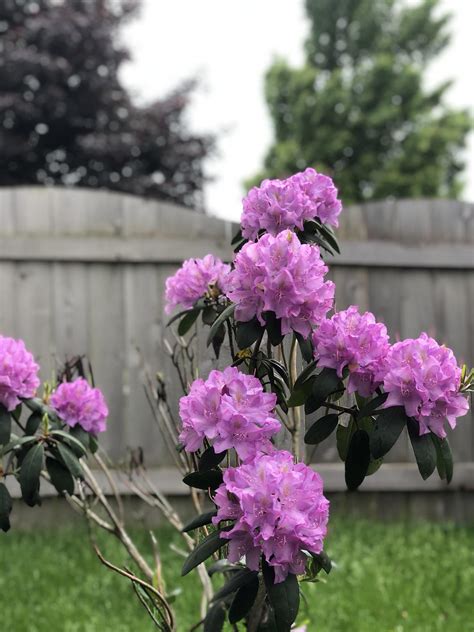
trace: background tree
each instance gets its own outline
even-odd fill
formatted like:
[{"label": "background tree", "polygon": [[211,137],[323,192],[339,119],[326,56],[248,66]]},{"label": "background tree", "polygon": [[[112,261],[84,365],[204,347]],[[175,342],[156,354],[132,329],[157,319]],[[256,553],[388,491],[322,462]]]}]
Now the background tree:
[{"label": "background tree", "polygon": [[41,184],[60,184],[111,189],[174,200],[189,206],[201,207],[204,176],[203,161],[213,146],[211,137],[190,134],[184,121],[194,84],[190,81],[181,85],[170,95],[145,107],[135,106],[119,78],[119,68],[129,54],[118,38],[118,30],[139,8],[140,0],[3,0],[0,6],[0,185]]},{"label": "background tree", "polygon": [[268,71],[265,84],[266,96],[275,130],[275,140],[265,159],[264,170],[257,178],[283,176],[310,165],[332,174],[346,202],[387,197],[456,196],[461,191],[459,173],[465,168],[462,152],[470,126],[468,112],[447,108],[442,100],[451,82],[446,82],[430,92],[423,85],[424,72],[429,62],[447,46],[449,15],[437,16],[438,0],[424,0],[415,7],[408,7],[396,0],[306,0],[306,8],[310,23],[310,32],[306,45],[306,62],[302,68],[292,68],[283,60],[276,61]]}]

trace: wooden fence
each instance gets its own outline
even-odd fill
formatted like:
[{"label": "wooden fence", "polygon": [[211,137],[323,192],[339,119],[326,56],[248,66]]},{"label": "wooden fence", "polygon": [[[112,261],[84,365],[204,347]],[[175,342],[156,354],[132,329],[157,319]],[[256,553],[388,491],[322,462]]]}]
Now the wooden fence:
[{"label": "wooden fence", "polygon": [[[0,333],[23,338],[42,363],[45,378],[54,364],[54,359],[85,352],[92,361],[96,378],[110,402],[111,416],[105,443],[114,458],[122,456],[128,447],[144,446],[146,460],[163,489],[178,493],[182,488],[155,427],[143,391],[144,365],[170,376],[170,396],[177,396],[172,370],[161,347],[164,335],[163,290],[165,280],[185,258],[205,256],[209,251],[225,259],[231,256],[229,243],[236,226],[171,205],[120,194],[75,189],[31,187],[0,190]],[[354,303],[373,312],[387,324],[393,337],[417,336],[424,329],[454,349],[458,359],[474,364],[474,205],[459,202],[422,200],[375,203],[345,209],[339,233],[343,254],[330,261],[332,279],[336,281],[338,309]],[[407,440],[401,440],[392,456],[392,462],[366,481],[363,490],[410,491],[442,489],[444,485],[434,477],[423,484],[410,457]],[[471,417],[464,417],[451,437],[457,465],[453,489],[474,489],[474,434]],[[329,490],[343,490],[343,476],[333,443],[315,454]]]}]

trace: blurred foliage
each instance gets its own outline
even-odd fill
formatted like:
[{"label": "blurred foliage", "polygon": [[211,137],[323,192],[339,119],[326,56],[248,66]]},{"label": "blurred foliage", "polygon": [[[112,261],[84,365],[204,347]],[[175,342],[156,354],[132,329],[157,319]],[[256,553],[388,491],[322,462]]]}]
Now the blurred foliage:
[{"label": "blurred foliage", "polygon": [[1,0],[0,8],[0,186],[31,184],[60,184],[110,189],[171,200],[195,207],[202,206],[202,189],[204,181],[203,160],[212,149],[212,137],[193,134],[187,129],[185,115],[195,86],[193,82],[184,83],[166,97],[143,107],[136,106],[120,80],[119,69],[129,55],[119,36],[119,28],[138,11],[141,0]]},{"label": "blurred foliage", "polygon": [[251,180],[256,184],[264,177],[279,177],[312,166],[333,176],[345,202],[395,197],[445,196],[457,197],[461,189],[459,175],[465,165],[461,154],[471,122],[467,112],[448,108],[442,100],[451,82],[444,83],[430,92],[424,86],[425,71],[429,62],[447,46],[449,15],[438,15],[438,0],[423,0],[415,6],[407,6],[399,0],[305,0],[310,24],[310,34],[305,46],[306,62],[302,68],[292,68],[283,60],[276,61],[268,71],[265,84],[266,96],[274,126],[275,140],[265,159],[263,172]]}]

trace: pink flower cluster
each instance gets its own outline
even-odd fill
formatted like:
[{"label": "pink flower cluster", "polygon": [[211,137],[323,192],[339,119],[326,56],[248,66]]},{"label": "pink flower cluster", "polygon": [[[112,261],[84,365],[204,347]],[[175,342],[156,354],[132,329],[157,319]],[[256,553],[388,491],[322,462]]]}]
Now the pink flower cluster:
[{"label": "pink flower cluster", "polygon": [[211,292],[217,296],[225,289],[226,278],[230,270],[230,266],[224,263],[218,258],[208,253],[203,259],[190,259],[185,261],[180,269],[172,276],[167,278],[165,286],[166,313],[170,313],[175,307],[179,305],[186,309],[191,308],[197,300],[203,297],[208,293]]},{"label": "pink flower cluster", "polygon": [[4,405],[7,410],[11,411],[15,409],[20,402],[20,398],[30,398],[34,396],[40,383],[38,376],[39,367],[36,363],[32,354],[27,350],[23,341],[7,337],[0,336],[0,403]]},{"label": "pink flower cluster", "polygon": [[237,321],[246,322],[257,316],[261,324],[265,324],[263,312],[273,311],[281,321],[281,331],[284,335],[292,329],[307,338],[313,327],[323,319],[333,303],[335,285],[330,281],[323,281],[328,269],[321,258],[318,247],[302,244],[293,232],[286,230],[275,237],[269,234],[262,236],[259,241],[246,243],[235,258],[235,267],[228,277],[227,296],[236,303],[235,317]]},{"label": "pink flower cluster", "polygon": [[212,370],[207,380],[197,379],[192,383],[189,394],[181,398],[179,408],[183,426],[179,439],[183,444],[188,452],[193,452],[201,448],[205,437],[213,444],[215,452],[222,452],[227,449],[234,448],[241,459],[245,460],[254,457],[257,452],[272,451],[270,438],[280,430],[280,424],[272,412],[276,404],[276,395],[269,393],[265,393],[259,380],[253,376],[244,374],[234,367],[229,367],[222,371]]},{"label": "pink flower cluster", "polygon": [[303,172],[295,174],[284,180],[275,179],[271,180],[264,180],[259,187],[253,187],[243,201],[243,212],[241,217],[242,235],[248,239],[255,240],[262,229],[275,236],[280,232],[286,229],[303,229],[304,221],[317,218],[323,223],[338,227],[338,217],[342,209],[341,201],[337,198],[338,192],[331,178],[316,172],[313,168],[308,168]]},{"label": "pink flower cluster", "polygon": [[409,339],[396,343],[391,347],[387,356],[387,369],[383,384],[384,389],[389,395],[384,407],[397,406],[404,406],[407,415],[419,421],[420,435],[432,432],[443,439],[446,435],[443,422],[447,421],[453,429],[456,425],[456,418],[467,413],[468,403],[465,397],[459,392],[461,373],[453,353],[449,348],[440,345],[424,332],[416,339]]},{"label": "pink flower cluster", "polygon": [[64,382],[60,384],[50,398],[50,405],[64,422],[71,427],[78,425],[82,427],[85,431],[95,434],[102,432],[106,430],[106,422],[109,412],[105,399],[101,391],[97,388],[91,387],[87,381],[81,377],[71,382]]},{"label": "pink flower cluster", "polygon": [[268,564],[275,568],[275,583],[283,581],[289,572],[299,574],[304,573],[306,557],[302,550],[319,553],[323,550],[323,540],[326,535],[330,504],[323,494],[323,485],[321,477],[309,467],[301,463],[295,464],[292,455],[285,451],[277,451],[270,456],[261,455],[252,461],[239,467],[225,469],[224,482],[217,490],[214,501],[218,507],[217,516],[212,520],[216,524],[224,520],[236,520],[235,524],[230,531],[222,533],[222,537],[230,539],[228,560],[237,563],[245,554],[247,566],[253,570],[259,570],[259,560],[262,552]]},{"label": "pink flower cluster", "polygon": [[323,321],[313,335],[314,355],[318,362],[319,366],[336,369],[338,376],[342,378],[342,371],[347,366],[349,370],[349,377],[347,389],[349,393],[356,391],[364,397],[370,396],[381,383],[383,379],[383,366],[389,347],[388,337],[386,328],[382,323],[377,323],[373,314],[369,312],[360,315],[357,306],[351,306],[346,310],[338,312],[330,318]]}]

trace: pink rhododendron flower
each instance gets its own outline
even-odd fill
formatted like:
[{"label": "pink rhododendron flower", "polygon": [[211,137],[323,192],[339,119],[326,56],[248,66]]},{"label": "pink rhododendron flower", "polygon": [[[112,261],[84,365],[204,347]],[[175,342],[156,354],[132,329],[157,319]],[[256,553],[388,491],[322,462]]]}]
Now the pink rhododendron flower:
[{"label": "pink rhododendron flower", "polygon": [[185,309],[191,308],[197,300],[203,297],[208,293],[211,292],[217,296],[222,293],[225,288],[225,281],[227,276],[230,271],[230,266],[223,263],[220,259],[210,254],[201,259],[192,259],[186,260],[178,271],[166,280],[165,295],[166,304],[165,311],[169,314],[176,306],[180,305]]},{"label": "pink rhododendron flower", "polygon": [[227,296],[236,303],[235,316],[237,321],[246,322],[257,316],[261,324],[265,324],[263,312],[273,311],[281,321],[281,331],[284,335],[293,329],[307,338],[314,326],[322,320],[333,304],[335,285],[330,281],[323,281],[328,269],[321,258],[318,246],[302,244],[293,232],[286,230],[275,237],[268,234],[261,237],[258,242],[245,244],[235,258],[235,269],[229,274]]},{"label": "pink rhododendron flower", "polygon": [[50,398],[50,405],[64,422],[71,427],[78,425],[82,427],[85,431],[96,434],[106,430],[106,422],[109,412],[105,399],[101,391],[97,388],[91,387],[87,381],[81,377],[71,382],[64,382],[60,384]]},{"label": "pink rhododendron flower", "polygon": [[331,178],[322,174],[317,173],[314,169],[308,167],[304,172],[298,173],[284,180],[275,179],[271,180],[267,179],[263,181],[259,187],[253,187],[243,201],[243,211],[241,219],[242,231],[243,236],[254,241],[262,229],[275,236],[284,229],[303,230],[304,220],[319,218],[323,223],[338,227],[338,217],[342,209],[342,204],[337,197],[338,193]]},{"label": "pink rhododendron flower", "polygon": [[456,425],[456,418],[465,415],[468,410],[468,403],[465,396],[459,393],[461,373],[453,353],[449,348],[440,345],[425,333],[422,333],[418,339],[408,339],[394,344],[388,352],[386,365],[387,369],[383,383],[384,390],[390,394],[384,406],[404,406],[407,415],[416,419],[419,423],[420,435],[432,432],[443,439],[446,435],[444,424],[446,420],[453,429]]},{"label": "pink rhododendron flower", "polygon": [[241,459],[248,459],[254,456],[257,451],[272,451],[270,438],[280,430],[280,424],[273,414],[273,410],[276,404],[276,395],[264,392],[260,381],[253,376],[244,374],[234,367],[229,367],[222,371],[212,370],[207,380],[197,379],[192,383],[189,394],[180,399],[179,410],[183,425],[179,439],[189,453],[201,448],[205,437],[211,442],[216,453],[229,449],[234,448]]},{"label": "pink rhododendron flower", "polygon": [[228,468],[223,473],[224,481],[217,490],[214,499],[219,511],[213,521],[216,525],[223,520],[237,520],[229,532],[222,532],[221,537],[230,539],[228,559],[232,562],[238,562],[245,554],[247,566],[253,570],[259,570],[259,560],[262,553],[275,572],[275,583],[283,581],[289,572],[301,575],[305,569],[306,557],[302,550],[317,553],[322,552],[329,514],[329,501],[323,496],[323,483],[321,477],[309,467],[302,463],[295,464],[292,455],[285,451],[277,451],[270,455],[258,455],[251,461],[238,467]]},{"label": "pink rhododendron flower", "polygon": [[329,319],[323,320],[319,327],[313,334],[314,356],[318,361],[319,366],[336,369],[338,376],[342,378],[342,371],[347,366],[349,370],[349,377],[347,389],[349,393],[357,391],[361,395],[368,398],[382,382],[381,372],[389,346],[387,331],[385,325],[376,322],[374,315],[368,311],[361,315],[356,306],[350,306],[347,310],[338,312]]},{"label": "pink rhododendron flower", "polygon": [[0,403],[4,405],[7,410],[11,411],[15,409],[20,402],[20,398],[30,398],[34,396],[40,383],[38,376],[39,367],[36,363],[33,356],[26,348],[23,340],[16,340],[12,338],[0,336]]}]

